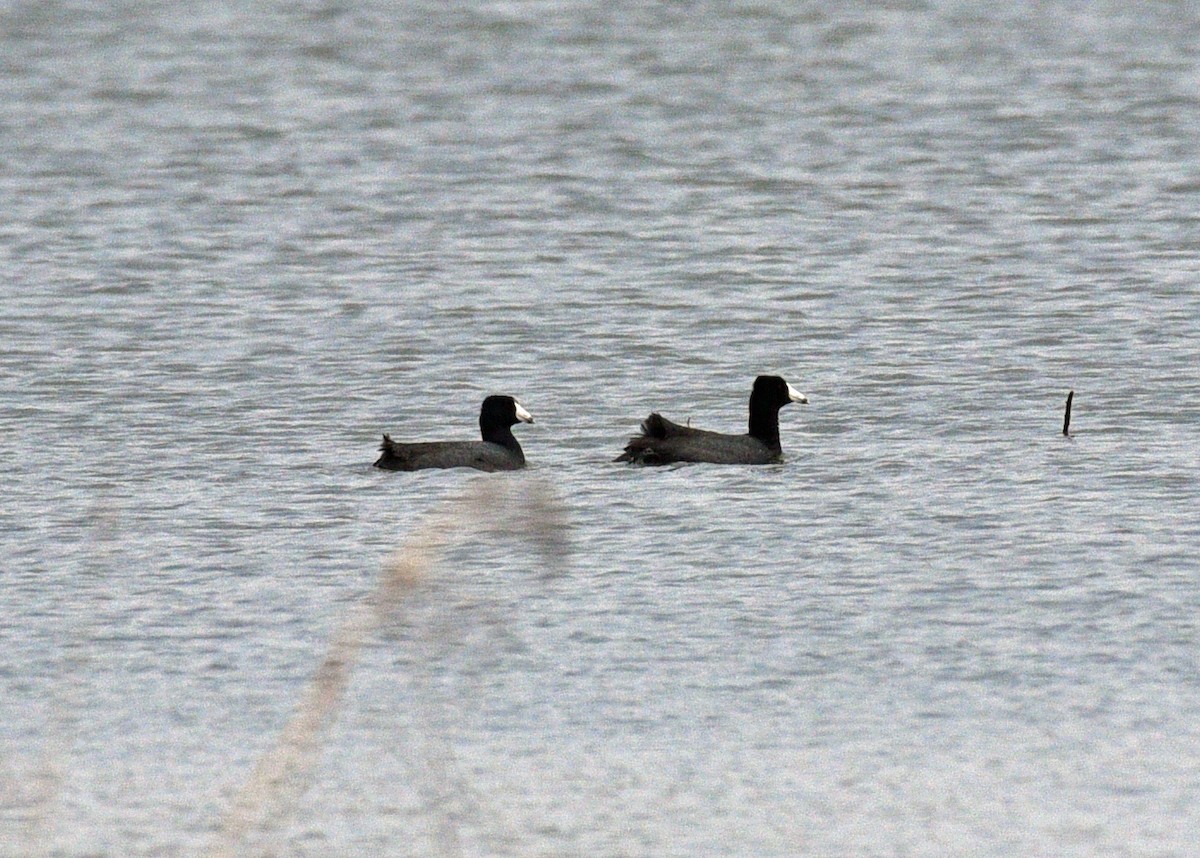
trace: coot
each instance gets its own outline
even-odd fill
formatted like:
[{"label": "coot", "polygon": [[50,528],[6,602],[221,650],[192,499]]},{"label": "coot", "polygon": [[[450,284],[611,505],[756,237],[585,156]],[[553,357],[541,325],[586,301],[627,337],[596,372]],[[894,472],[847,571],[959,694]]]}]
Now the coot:
[{"label": "coot", "polygon": [[377,468],[408,471],[436,468],[469,467],[484,471],[516,470],[525,467],[525,456],[510,427],[519,422],[534,423],[532,415],[511,396],[493,395],[483,400],[479,419],[482,441],[455,441],[404,443],[395,442],[385,433],[380,449],[382,454],[374,464]]},{"label": "coot", "polygon": [[779,376],[759,376],[755,380],[749,402],[749,432],[739,435],[718,433],[677,424],[653,412],[641,425],[641,434],[631,438],[623,453],[615,461],[646,465],[663,465],[680,462],[703,462],[721,464],[766,464],[780,461],[782,452],[779,435],[778,410],[790,402],[808,403],[805,397]]}]

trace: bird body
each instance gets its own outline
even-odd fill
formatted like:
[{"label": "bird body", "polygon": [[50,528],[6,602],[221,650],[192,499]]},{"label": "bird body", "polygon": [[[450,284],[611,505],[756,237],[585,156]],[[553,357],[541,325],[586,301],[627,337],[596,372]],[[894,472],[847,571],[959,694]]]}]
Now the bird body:
[{"label": "bird body", "polygon": [[456,441],[403,443],[394,441],[386,433],[379,448],[382,455],[375,463],[376,468],[407,471],[441,468],[468,467],[483,471],[513,470],[523,467],[525,463],[523,452],[518,445],[515,450],[507,446],[487,441]]},{"label": "bird body", "polygon": [[534,423],[533,418],[523,406],[510,396],[488,396],[482,404],[479,421],[482,441],[395,442],[385,433],[380,448],[381,455],[374,465],[381,469],[407,471],[464,467],[485,471],[517,470],[525,466],[524,452],[510,429],[518,422]]},{"label": "bird body", "polygon": [[641,423],[641,434],[632,437],[622,453],[615,461],[643,465],[663,465],[676,463],[750,464],[757,465],[781,461],[782,453],[778,425],[778,410],[790,402],[807,403],[807,398],[778,376],[759,376],[755,381],[750,400],[749,432],[742,434],[727,434],[685,426],[672,421],[654,411]]}]

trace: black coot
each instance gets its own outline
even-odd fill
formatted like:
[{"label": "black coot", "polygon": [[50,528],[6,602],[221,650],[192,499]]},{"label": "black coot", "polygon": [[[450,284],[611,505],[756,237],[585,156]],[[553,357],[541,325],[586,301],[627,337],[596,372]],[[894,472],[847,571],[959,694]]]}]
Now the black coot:
[{"label": "black coot", "polygon": [[482,402],[479,420],[482,441],[459,441],[398,443],[385,434],[380,449],[382,454],[374,464],[377,468],[408,471],[436,468],[469,467],[484,471],[516,470],[525,467],[525,456],[510,427],[519,422],[533,423],[533,417],[512,396],[492,395]]},{"label": "black coot", "polygon": [[631,438],[623,453],[615,461],[646,465],[663,465],[682,462],[700,462],[722,464],[766,464],[779,461],[782,456],[778,420],[779,409],[790,402],[808,403],[806,398],[779,376],[759,376],[754,383],[749,403],[749,430],[747,434],[733,435],[692,428],[675,423],[654,412],[641,424],[641,434]]}]

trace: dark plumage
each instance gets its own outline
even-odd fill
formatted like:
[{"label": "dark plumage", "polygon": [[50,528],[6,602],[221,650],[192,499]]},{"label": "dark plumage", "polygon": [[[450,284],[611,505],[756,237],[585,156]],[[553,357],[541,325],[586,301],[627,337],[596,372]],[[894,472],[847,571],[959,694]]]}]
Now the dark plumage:
[{"label": "dark plumage", "polygon": [[749,432],[741,435],[726,434],[693,428],[675,423],[656,413],[651,413],[641,425],[641,434],[631,438],[623,453],[615,461],[646,465],[662,465],[680,462],[703,462],[721,464],[766,464],[779,461],[782,456],[779,434],[778,417],[779,409],[790,402],[807,403],[807,399],[779,376],[759,376],[755,381],[749,403]]},{"label": "dark plumage", "polygon": [[516,470],[525,466],[525,456],[510,428],[518,422],[534,423],[533,418],[513,397],[493,395],[486,398],[482,403],[479,420],[482,440],[403,443],[395,442],[385,433],[380,449],[382,455],[373,465],[383,469],[408,471],[436,468],[469,467],[484,471]]}]

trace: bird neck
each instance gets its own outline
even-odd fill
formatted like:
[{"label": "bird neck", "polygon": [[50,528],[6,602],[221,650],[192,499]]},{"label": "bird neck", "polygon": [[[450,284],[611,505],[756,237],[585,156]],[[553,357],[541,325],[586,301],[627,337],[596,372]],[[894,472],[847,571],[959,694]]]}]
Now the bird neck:
[{"label": "bird neck", "polygon": [[752,400],[750,405],[749,426],[749,434],[773,449],[781,449],[779,430],[778,410],[762,406]]},{"label": "bird neck", "polygon": [[517,440],[508,426],[481,426],[481,433],[483,441],[494,443],[505,447],[523,457],[523,452]]}]

